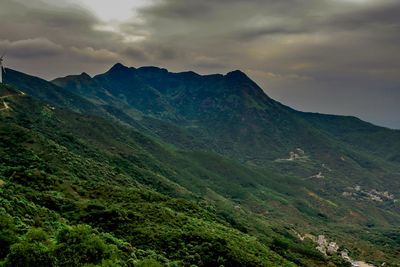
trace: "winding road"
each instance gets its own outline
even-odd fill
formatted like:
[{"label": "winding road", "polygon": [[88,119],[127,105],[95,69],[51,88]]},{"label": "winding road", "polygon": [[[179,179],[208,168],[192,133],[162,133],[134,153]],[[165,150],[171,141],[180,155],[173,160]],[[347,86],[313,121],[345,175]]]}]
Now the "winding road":
[{"label": "winding road", "polygon": [[0,110],[1,111],[5,110],[10,109],[10,107],[5,100],[7,98],[17,96],[24,96],[25,94],[25,93],[21,91],[20,90],[18,94],[11,94],[3,96],[0,97],[0,99],[2,102],[3,106]]}]

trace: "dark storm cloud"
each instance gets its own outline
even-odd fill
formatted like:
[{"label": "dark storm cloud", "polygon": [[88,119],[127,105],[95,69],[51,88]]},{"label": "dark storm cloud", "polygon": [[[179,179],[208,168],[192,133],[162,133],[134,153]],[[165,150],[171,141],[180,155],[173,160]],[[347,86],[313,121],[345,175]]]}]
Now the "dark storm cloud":
[{"label": "dark storm cloud", "polygon": [[[159,65],[175,71],[192,70],[203,73],[224,72],[234,69],[242,69],[259,82],[270,95],[297,108],[305,110],[358,115],[378,123],[400,127],[400,121],[396,119],[400,109],[395,103],[400,102],[400,52],[400,2],[396,0],[274,0],[160,0],[137,11],[135,16],[130,20],[112,24],[107,24],[83,7],[69,4],[66,0],[51,1],[37,0],[26,1],[14,0],[1,0],[0,17],[4,23],[0,29],[0,49],[9,46],[9,62],[17,67],[50,78],[59,75],[84,71],[95,73],[104,70],[117,60],[130,65]],[[48,58],[57,63],[57,68],[45,66]],[[386,108],[382,110],[374,102],[382,103]]]}]

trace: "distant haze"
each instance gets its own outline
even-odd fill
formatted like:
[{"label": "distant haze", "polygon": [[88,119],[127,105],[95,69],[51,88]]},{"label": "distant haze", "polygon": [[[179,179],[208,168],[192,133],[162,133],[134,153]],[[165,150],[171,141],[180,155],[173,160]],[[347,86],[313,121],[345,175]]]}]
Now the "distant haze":
[{"label": "distant haze", "polygon": [[376,124],[400,129],[400,0],[184,0],[51,0],[0,0],[0,51],[7,51],[5,66],[48,79],[84,71],[93,74],[103,72],[117,61],[132,66],[155,65],[174,71],[192,70],[202,74],[221,73],[236,69],[244,71],[262,87],[269,96],[297,109],[327,113],[353,115]]}]

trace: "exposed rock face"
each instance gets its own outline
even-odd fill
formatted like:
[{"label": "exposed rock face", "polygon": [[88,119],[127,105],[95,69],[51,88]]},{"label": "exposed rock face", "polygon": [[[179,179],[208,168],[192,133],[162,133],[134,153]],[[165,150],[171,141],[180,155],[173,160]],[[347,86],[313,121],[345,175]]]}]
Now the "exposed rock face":
[{"label": "exposed rock face", "polygon": [[336,242],[330,242],[326,239],[324,235],[318,235],[318,237],[316,237],[310,234],[306,234],[303,236],[296,232],[296,234],[301,241],[304,241],[306,238],[311,240],[317,244],[317,245],[316,249],[326,256],[330,256],[335,254],[339,251],[339,247]]},{"label": "exposed rock face", "polygon": [[336,254],[339,248],[339,246],[335,243],[337,242],[330,242],[327,248],[327,250],[326,250],[328,255],[332,255]]},{"label": "exposed rock face", "polygon": [[[328,252],[329,246],[328,241],[325,237],[324,235],[319,235],[317,239],[317,244],[319,245],[315,248],[323,254],[326,255],[330,254]],[[333,243],[335,242],[330,242]]]},{"label": "exposed rock face", "polygon": [[344,250],[342,251],[341,252],[341,257],[345,260],[349,262],[351,262],[351,258],[348,256],[348,252]]}]

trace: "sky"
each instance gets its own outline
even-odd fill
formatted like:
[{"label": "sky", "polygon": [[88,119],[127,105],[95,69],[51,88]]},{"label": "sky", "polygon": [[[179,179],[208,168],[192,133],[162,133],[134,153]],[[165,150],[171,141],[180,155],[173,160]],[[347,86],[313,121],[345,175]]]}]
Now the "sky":
[{"label": "sky", "polygon": [[7,51],[5,63],[8,67],[47,79],[84,72],[94,75],[104,72],[117,62],[136,67],[152,65],[166,68],[174,72],[192,70],[202,74],[225,73],[239,68],[258,83],[270,97],[299,110],[344,115],[353,115],[382,126],[400,129],[400,0],[161,0],[0,0],[0,51]]}]

